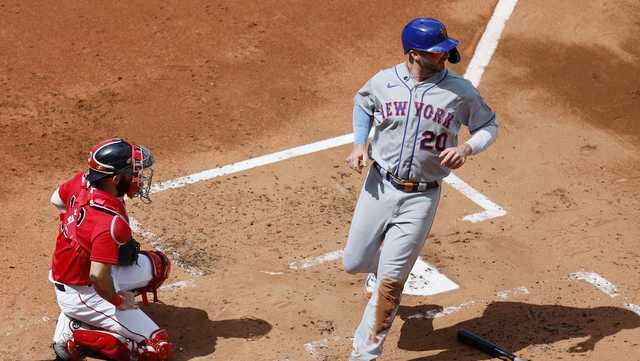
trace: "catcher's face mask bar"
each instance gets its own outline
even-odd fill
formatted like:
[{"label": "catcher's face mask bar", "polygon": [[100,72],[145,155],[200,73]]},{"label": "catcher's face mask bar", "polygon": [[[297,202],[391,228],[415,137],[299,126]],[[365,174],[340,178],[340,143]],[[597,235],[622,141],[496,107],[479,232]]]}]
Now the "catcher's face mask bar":
[{"label": "catcher's face mask bar", "polygon": [[150,195],[150,191],[154,169],[153,171],[154,157],[149,150],[143,146],[139,145],[132,145],[133,171],[133,177],[128,194],[131,199],[137,196],[145,203],[151,203]]}]

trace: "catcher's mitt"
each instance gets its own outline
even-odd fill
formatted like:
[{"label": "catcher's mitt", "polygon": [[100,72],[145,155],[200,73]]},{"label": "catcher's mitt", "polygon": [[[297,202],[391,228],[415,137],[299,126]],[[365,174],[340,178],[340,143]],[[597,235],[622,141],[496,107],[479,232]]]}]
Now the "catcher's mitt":
[{"label": "catcher's mitt", "polygon": [[131,238],[130,240],[123,245],[119,247],[118,264],[120,266],[129,266],[137,263],[138,255],[140,251],[140,245],[135,239]]}]

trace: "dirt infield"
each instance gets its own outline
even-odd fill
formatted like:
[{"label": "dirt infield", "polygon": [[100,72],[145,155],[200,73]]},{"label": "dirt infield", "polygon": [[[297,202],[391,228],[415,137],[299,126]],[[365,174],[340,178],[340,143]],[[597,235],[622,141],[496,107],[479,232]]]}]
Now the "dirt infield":
[{"label": "dirt infield", "polygon": [[[47,201],[57,185],[82,167],[89,147],[103,138],[119,135],[148,146],[157,158],[156,176],[159,182],[351,132],[352,95],[375,71],[401,61],[400,28],[418,14],[438,17],[448,25],[450,35],[461,40],[462,63],[451,68],[463,74],[496,4],[490,1],[374,1],[322,2],[240,0],[207,2],[52,3],[0,1],[0,162],[4,179],[0,186],[0,264],[6,276],[0,292],[0,361],[53,359],[49,345],[59,310],[46,276],[55,239],[57,215]],[[461,219],[480,208],[452,187],[445,186],[434,228],[421,255],[460,286],[458,290],[429,297],[406,296],[387,342],[383,360],[478,361],[491,358],[455,342],[455,330],[468,327],[532,360],[640,360],[640,249],[640,156],[638,144],[640,137],[640,46],[635,38],[640,31],[640,7],[636,1],[524,1],[517,4],[479,88],[496,113],[502,130],[496,144],[455,173],[508,212],[505,216],[474,224]],[[173,360],[345,360],[365,302],[361,290],[363,276],[348,276],[338,260],[303,269],[291,269],[290,263],[343,248],[362,177],[346,169],[347,145],[154,194],[151,206],[130,201],[131,214],[141,223],[147,248],[153,242],[167,250],[180,264],[168,282],[175,286],[160,292],[162,303],[148,307],[152,317],[169,330],[178,347]],[[596,288],[606,278],[615,288]],[[604,278],[587,283],[594,274]]]}]

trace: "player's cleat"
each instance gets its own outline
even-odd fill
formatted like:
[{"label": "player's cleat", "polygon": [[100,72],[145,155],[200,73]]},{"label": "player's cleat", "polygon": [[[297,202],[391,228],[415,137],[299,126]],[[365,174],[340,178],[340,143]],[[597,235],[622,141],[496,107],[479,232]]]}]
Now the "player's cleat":
[{"label": "player's cleat", "polygon": [[374,290],[377,282],[377,278],[375,274],[370,272],[365,280],[364,287],[365,294],[367,298],[367,299],[371,299]]},{"label": "player's cleat", "polygon": [[84,355],[78,351],[74,341],[73,342],[73,338],[65,343],[53,343],[52,347],[56,357],[55,361],[80,361],[84,360]]}]

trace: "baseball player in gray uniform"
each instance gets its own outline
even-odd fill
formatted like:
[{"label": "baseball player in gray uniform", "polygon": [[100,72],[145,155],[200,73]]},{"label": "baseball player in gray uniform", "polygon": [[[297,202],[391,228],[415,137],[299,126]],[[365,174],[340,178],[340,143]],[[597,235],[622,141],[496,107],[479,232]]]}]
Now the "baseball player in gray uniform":
[{"label": "baseball player in gray uniform", "polygon": [[[409,22],[402,31],[402,39],[406,60],[373,76],[356,94],[354,100],[353,122],[355,139],[353,150],[346,161],[352,169],[361,172],[370,158],[373,163],[370,168],[356,206],[344,255],[344,269],[350,273],[370,273],[367,282],[371,293],[361,321],[355,332],[351,361],[374,360],[381,355],[384,342],[398,309],[404,285],[431,228],[440,197],[442,180],[451,170],[461,167],[469,155],[477,154],[493,143],[497,135],[496,116],[471,83],[444,66],[446,61],[457,63],[460,59],[457,40],[448,37],[444,23],[432,18],[418,18]],[[473,136],[466,142],[458,146],[458,133],[462,125],[466,126]],[[371,125],[375,125],[373,137],[367,152],[366,144]]]}]

